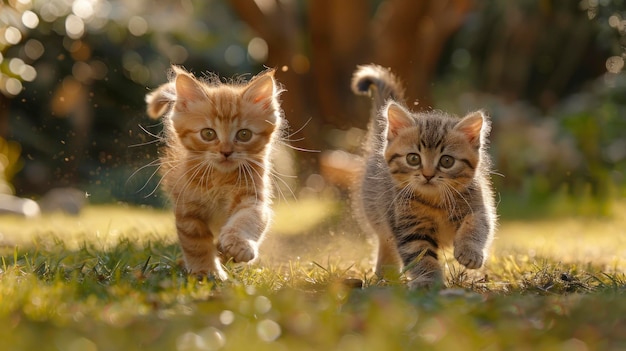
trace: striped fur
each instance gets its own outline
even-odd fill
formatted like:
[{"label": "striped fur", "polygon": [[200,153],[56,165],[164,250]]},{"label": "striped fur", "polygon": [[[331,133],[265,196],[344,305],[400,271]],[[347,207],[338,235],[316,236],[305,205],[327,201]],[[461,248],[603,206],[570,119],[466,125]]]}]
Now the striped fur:
[{"label": "striped fur", "polygon": [[[270,153],[280,136],[283,120],[278,98],[280,91],[271,70],[254,77],[249,83],[221,83],[216,76],[211,80],[199,80],[180,68],[173,67],[172,80],[146,96],[148,114],[154,119],[164,115],[164,144],[160,158],[161,187],[169,194],[174,206],[177,232],[187,270],[194,275],[211,275],[221,279],[227,278],[221,266],[220,257],[237,262],[250,262],[258,256],[258,247],[266,232],[271,218]],[[251,133],[250,139],[240,137],[238,133],[244,129]],[[210,129],[214,132],[214,139],[203,136]]]},{"label": "striped fur", "polygon": [[440,249],[453,245],[455,258],[463,265],[470,269],[480,268],[484,263],[497,221],[489,174],[489,159],[486,150],[487,138],[490,127],[488,118],[480,111],[471,113],[460,119],[441,112],[418,113],[409,111],[404,105],[402,89],[398,79],[387,69],[374,65],[360,66],[353,76],[352,89],[357,94],[370,96],[373,100],[372,116],[365,148],[365,164],[355,195],[355,210],[363,218],[364,230],[377,232],[379,243],[376,271],[379,277],[404,267],[412,288],[443,285],[443,273],[438,261]]}]

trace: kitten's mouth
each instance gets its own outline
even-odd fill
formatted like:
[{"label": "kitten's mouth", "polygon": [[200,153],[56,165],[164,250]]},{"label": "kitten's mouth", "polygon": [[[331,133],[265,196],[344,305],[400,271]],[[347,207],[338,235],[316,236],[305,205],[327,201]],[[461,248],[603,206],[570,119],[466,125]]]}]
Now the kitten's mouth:
[{"label": "kitten's mouth", "polygon": [[239,162],[235,160],[229,158],[225,158],[218,161],[216,164],[219,169],[225,172],[228,172],[233,171],[239,167]]}]

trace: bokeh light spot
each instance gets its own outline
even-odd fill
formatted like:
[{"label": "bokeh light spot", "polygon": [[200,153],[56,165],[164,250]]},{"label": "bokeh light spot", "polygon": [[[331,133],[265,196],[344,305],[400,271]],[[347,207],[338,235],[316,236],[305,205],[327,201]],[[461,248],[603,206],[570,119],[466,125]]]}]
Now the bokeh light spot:
[{"label": "bokeh light spot", "polygon": [[27,57],[32,60],[36,60],[42,56],[45,50],[43,44],[39,41],[35,39],[29,39],[24,45],[24,51]]},{"label": "bokeh light spot", "polygon": [[269,319],[261,320],[257,325],[257,333],[260,339],[267,342],[271,342],[277,339],[281,335],[282,331],[280,325],[274,321]]},{"label": "bokeh light spot", "polygon": [[310,68],[310,64],[309,60],[305,55],[301,54],[297,54],[292,57],[291,64],[293,71],[298,74],[303,74],[308,72]]},{"label": "bokeh light spot", "polygon": [[78,81],[82,82],[86,82],[90,80],[92,76],[92,69],[90,65],[85,62],[81,61],[77,61],[79,62],[75,62],[72,68],[72,74]]},{"label": "bokeh light spot", "polygon": [[235,314],[231,311],[229,310],[225,310],[221,312],[219,318],[220,322],[224,325],[228,325],[232,324],[235,318]]},{"label": "bokeh light spot", "polygon": [[611,56],[613,57],[609,57],[606,61],[606,68],[608,72],[613,73],[617,73],[621,72],[624,67],[624,60],[622,57],[618,56]]},{"label": "bokeh light spot", "polygon": [[9,62],[9,70],[16,75],[20,75],[22,73],[24,65],[24,61],[18,58],[12,58]]},{"label": "bokeh light spot", "polygon": [[84,24],[83,20],[79,17],[75,15],[68,15],[65,22],[65,26],[66,32],[69,37],[73,39],[77,39],[81,37],[84,33]]},{"label": "bokeh light spot", "polygon": [[224,58],[227,64],[234,67],[238,66],[244,62],[245,56],[244,50],[239,46],[237,45],[231,45],[225,50],[224,54]]},{"label": "bokeh light spot", "polygon": [[72,12],[77,16],[83,19],[88,19],[94,15],[94,9],[90,1],[84,0],[76,0],[72,5]]},{"label": "bokeh light spot", "polygon": [[33,66],[28,65],[24,65],[24,66],[20,75],[24,81],[30,82],[34,80],[35,80],[36,76],[37,76],[37,72]]},{"label": "bokeh light spot", "polygon": [[254,37],[248,44],[248,53],[251,58],[255,61],[261,63],[266,62],[268,55],[268,45],[265,40],[259,37]]},{"label": "bokeh light spot", "polygon": [[259,314],[264,314],[270,311],[272,307],[272,303],[271,302],[267,297],[263,296],[257,296],[255,299],[254,303],[255,311]]},{"label": "bokeh light spot", "polygon": [[21,41],[22,37],[21,33],[17,28],[10,26],[6,28],[4,35],[5,40],[10,44],[14,45],[19,43]]},{"label": "bokeh light spot", "polygon": [[187,60],[188,56],[188,52],[186,48],[180,45],[173,45],[168,51],[168,55],[171,63],[176,64],[180,64]]},{"label": "bokeh light spot", "polygon": [[138,37],[143,35],[147,32],[148,28],[148,24],[146,20],[142,17],[138,16],[134,16],[132,17],[131,17],[128,24],[128,28],[131,34]]},{"label": "bokeh light spot", "polygon": [[456,50],[455,50],[452,55],[451,60],[453,66],[458,69],[464,69],[468,67],[470,65],[471,61],[471,56],[468,50],[461,48]]},{"label": "bokeh light spot", "polygon": [[37,27],[39,23],[39,19],[37,15],[33,12],[29,10],[26,10],[22,15],[22,23],[28,28],[33,29]]},{"label": "bokeh light spot", "polygon": [[10,78],[6,80],[5,87],[6,92],[12,95],[17,95],[21,92],[22,88],[22,83],[17,79],[14,78]]},{"label": "bokeh light spot", "polygon": [[226,340],[224,334],[219,330],[213,327],[208,327],[199,333],[187,332],[180,336],[177,340],[176,349],[180,351],[194,351],[201,350],[212,351],[221,349],[225,344]]}]

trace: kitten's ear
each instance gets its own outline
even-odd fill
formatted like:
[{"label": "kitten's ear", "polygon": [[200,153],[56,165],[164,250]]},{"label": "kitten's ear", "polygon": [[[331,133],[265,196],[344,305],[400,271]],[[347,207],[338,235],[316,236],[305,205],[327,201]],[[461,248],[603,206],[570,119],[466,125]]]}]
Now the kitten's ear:
[{"label": "kitten's ear", "polygon": [[147,104],[147,113],[150,118],[156,119],[166,113],[171,104],[174,100],[176,96],[175,88],[174,84],[171,82],[162,85],[156,90],[151,93],[147,94],[145,99]]},{"label": "kitten's ear", "polygon": [[481,132],[483,128],[487,128],[486,118],[482,112],[483,111],[476,111],[465,116],[456,124],[454,128],[464,134],[472,146],[479,147],[481,142]]},{"label": "kitten's ear", "polygon": [[244,100],[259,106],[265,110],[269,109],[272,105],[275,93],[275,88],[276,88],[273,76],[274,76],[274,70],[271,70],[252,79],[242,94]]},{"label": "kitten's ear", "polygon": [[391,100],[385,108],[384,114],[386,115],[389,124],[388,131],[388,139],[391,139],[397,135],[399,131],[405,128],[410,127],[414,125],[414,121],[409,111],[408,111],[400,105]]},{"label": "kitten's ear", "polygon": [[174,82],[175,83],[176,99],[176,108],[186,111],[188,102],[192,102],[206,98],[206,96],[202,87],[198,81],[191,75],[183,70],[175,66],[172,66],[176,75]]}]

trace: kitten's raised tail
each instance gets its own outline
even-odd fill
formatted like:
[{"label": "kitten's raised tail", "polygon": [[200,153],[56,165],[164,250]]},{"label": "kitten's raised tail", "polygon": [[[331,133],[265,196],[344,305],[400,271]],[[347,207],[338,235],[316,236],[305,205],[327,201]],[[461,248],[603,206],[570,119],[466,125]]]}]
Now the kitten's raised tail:
[{"label": "kitten's raised tail", "polygon": [[390,99],[400,103],[404,103],[404,91],[398,78],[388,69],[378,65],[372,64],[358,66],[353,76],[351,86],[354,93],[358,95],[366,95],[371,97],[374,101],[374,107],[377,111]]}]

